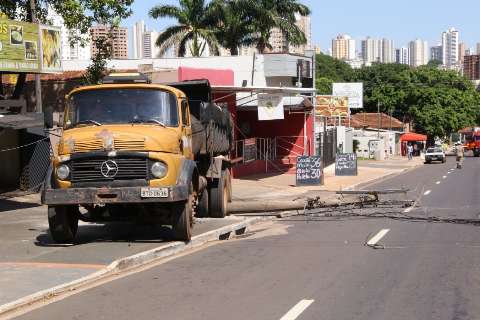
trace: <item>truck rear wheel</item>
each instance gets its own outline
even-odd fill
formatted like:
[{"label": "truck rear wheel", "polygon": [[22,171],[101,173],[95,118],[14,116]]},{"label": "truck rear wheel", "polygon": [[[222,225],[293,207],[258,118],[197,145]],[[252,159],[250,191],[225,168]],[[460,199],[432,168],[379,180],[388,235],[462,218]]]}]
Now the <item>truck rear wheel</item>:
[{"label": "truck rear wheel", "polygon": [[193,210],[192,205],[193,199],[193,195],[189,195],[188,201],[183,201],[179,203],[174,204],[172,209],[173,211],[173,219],[172,226],[173,236],[175,240],[180,241],[191,241],[193,222]]},{"label": "truck rear wheel", "polygon": [[74,241],[78,228],[78,206],[65,206],[48,206],[48,217],[49,229],[51,236],[56,243],[71,243]]},{"label": "truck rear wheel", "polygon": [[210,217],[217,218],[223,218],[227,215],[228,193],[228,188],[227,175],[224,170],[223,170],[220,178],[213,182],[209,189],[209,193],[210,202],[209,209]]}]

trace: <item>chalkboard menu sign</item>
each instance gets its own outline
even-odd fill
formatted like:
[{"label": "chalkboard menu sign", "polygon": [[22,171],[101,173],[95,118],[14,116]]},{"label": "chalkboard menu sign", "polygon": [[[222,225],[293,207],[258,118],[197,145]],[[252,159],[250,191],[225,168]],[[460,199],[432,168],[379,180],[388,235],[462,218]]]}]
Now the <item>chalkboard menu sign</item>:
[{"label": "chalkboard menu sign", "polygon": [[244,141],[244,145],[243,156],[244,162],[248,162],[256,160],[257,149],[256,146],[256,139],[254,138],[250,138],[252,139],[247,139]]},{"label": "chalkboard menu sign", "polygon": [[335,167],[335,175],[338,176],[354,176],[358,175],[357,156],[355,153],[348,153],[344,154],[337,154],[336,156]]},{"label": "chalkboard menu sign", "polygon": [[320,156],[301,156],[297,158],[296,171],[296,186],[303,185],[317,185],[321,184],[322,170],[322,164]]}]

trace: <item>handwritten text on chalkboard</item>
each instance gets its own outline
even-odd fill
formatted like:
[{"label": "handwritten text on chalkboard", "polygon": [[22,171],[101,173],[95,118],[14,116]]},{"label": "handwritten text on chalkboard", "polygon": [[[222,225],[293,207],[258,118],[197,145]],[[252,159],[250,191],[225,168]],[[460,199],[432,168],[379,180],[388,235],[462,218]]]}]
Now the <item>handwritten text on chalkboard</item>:
[{"label": "handwritten text on chalkboard", "polygon": [[318,185],[321,183],[322,171],[322,164],[320,156],[303,156],[297,157],[296,174],[296,185]]}]

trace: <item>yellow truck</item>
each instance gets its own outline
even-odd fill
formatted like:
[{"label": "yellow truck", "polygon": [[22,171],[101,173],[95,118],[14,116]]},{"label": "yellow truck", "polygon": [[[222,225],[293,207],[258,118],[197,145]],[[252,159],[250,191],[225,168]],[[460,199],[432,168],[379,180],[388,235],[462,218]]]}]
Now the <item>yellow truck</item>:
[{"label": "yellow truck", "polygon": [[229,154],[233,144],[233,126],[229,112],[212,103],[211,87],[207,80],[187,81],[166,85],[152,84],[141,74],[112,74],[104,79],[103,84],[77,88],[67,95],[62,134],[42,194],[42,202],[48,206],[48,218],[50,234],[56,243],[74,243],[79,221],[102,222],[143,219],[172,226],[172,235],[175,240],[187,241],[191,239],[194,216],[225,217],[231,196],[231,182]]}]

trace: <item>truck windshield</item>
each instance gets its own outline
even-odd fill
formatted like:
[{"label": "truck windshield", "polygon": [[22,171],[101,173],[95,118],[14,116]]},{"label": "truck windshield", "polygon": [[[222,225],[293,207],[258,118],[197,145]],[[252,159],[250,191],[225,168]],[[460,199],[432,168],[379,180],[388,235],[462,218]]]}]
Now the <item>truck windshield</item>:
[{"label": "truck windshield", "polygon": [[133,88],[125,88],[119,89],[116,88],[112,89],[105,89],[82,91],[72,95],[69,100],[66,112],[66,129],[80,125],[124,124],[130,123],[135,124],[141,124],[145,123],[173,127],[178,126],[178,119],[177,100],[174,94],[168,92],[155,89]]}]

